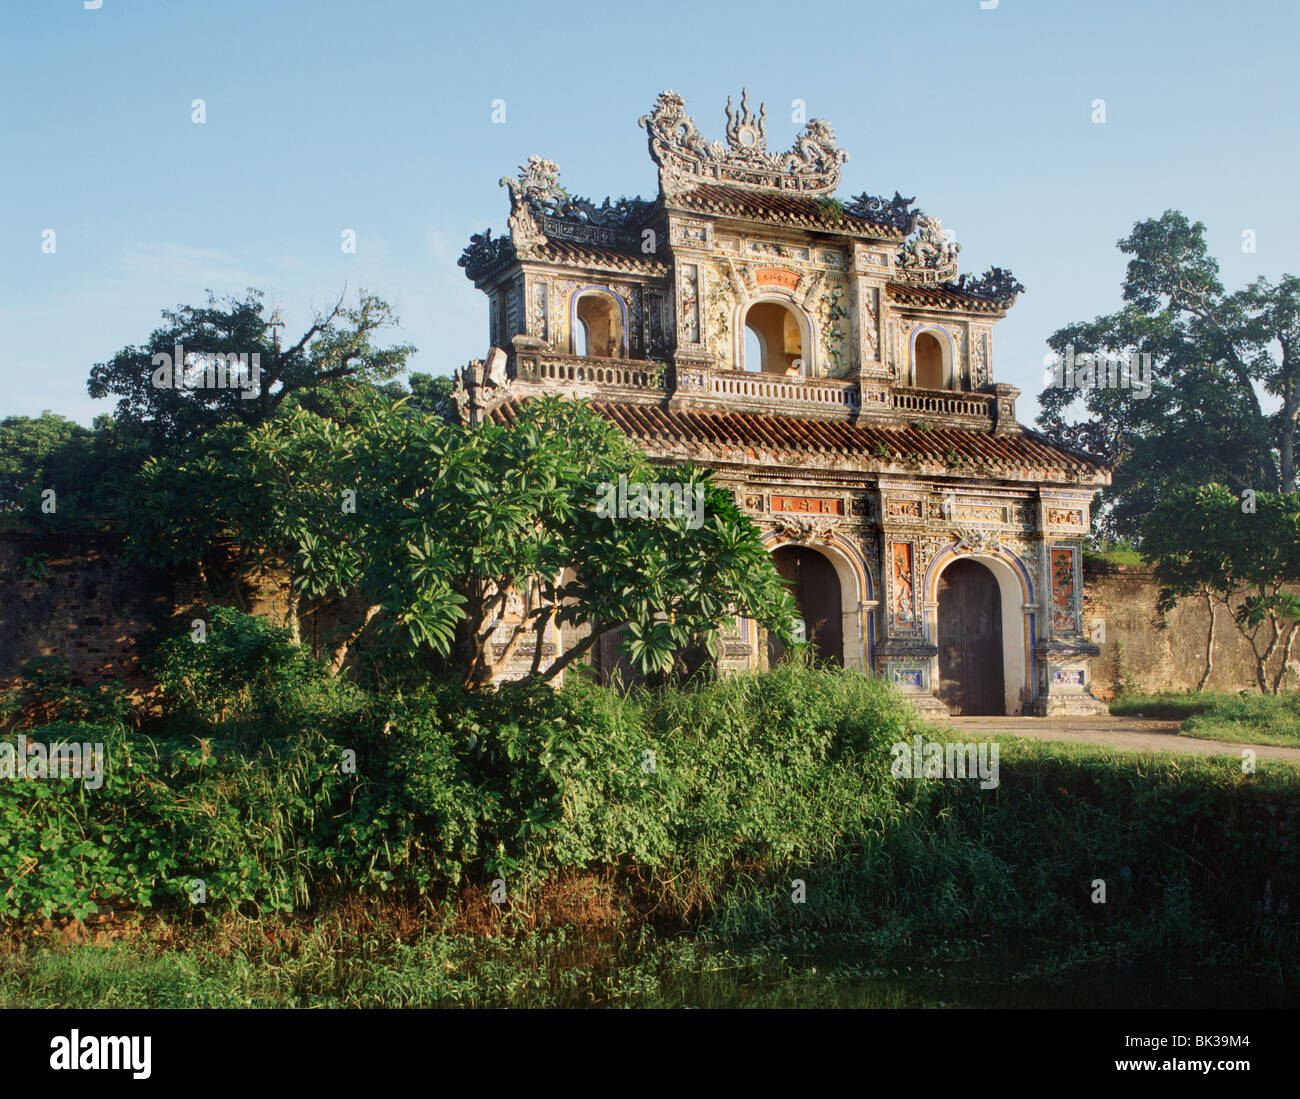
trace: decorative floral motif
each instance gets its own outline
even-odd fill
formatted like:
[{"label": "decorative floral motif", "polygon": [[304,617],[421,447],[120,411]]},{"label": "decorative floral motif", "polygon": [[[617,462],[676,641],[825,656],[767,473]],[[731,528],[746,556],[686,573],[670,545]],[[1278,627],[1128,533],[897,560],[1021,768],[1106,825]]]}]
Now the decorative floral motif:
[{"label": "decorative floral motif", "polygon": [[988,380],[988,342],[989,336],[987,330],[976,329],[972,332],[971,341],[971,368],[973,385],[977,388],[985,384]]},{"label": "decorative floral motif", "polygon": [[543,340],[548,339],[548,284],[541,280],[534,280],[531,284],[531,297],[529,305],[529,311],[528,330],[529,334]]},{"label": "decorative floral motif", "polygon": [[834,285],[829,291],[822,293],[818,313],[823,346],[826,354],[825,375],[834,378],[843,378],[850,372],[846,354],[846,334],[844,322],[848,320],[849,315],[843,304],[845,289],[839,285]]},{"label": "decorative floral motif", "polygon": [[680,322],[679,331],[682,342],[695,343],[699,341],[699,326],[700,316],[698,296],[698,268],[694,265],[685,265],[682,270],[681,285]]},{"label": "decorative floral motif", "polygon": [[879,362],[878,330],[879,326],[878,307],[879,290],[873,286],[867,290],[863,306],[863,316],[861,322],[861,328],[865,357],[869,361]]},{"label": "decorative floral motif", "polygon": [[909,688],[919,690],[923,688],[923,670],[919,667],[894,667],[892,671],[892,679],[895,685],[904,688]]},{"label": "decorative floral motif", "polygon": [[731,314],[733,303],[734,285],[721,279],[714,279],[708,296],[709,306],[707,313],[710,351],[724,369],[739,369],[739,364],[732,363],[731,328]]}]

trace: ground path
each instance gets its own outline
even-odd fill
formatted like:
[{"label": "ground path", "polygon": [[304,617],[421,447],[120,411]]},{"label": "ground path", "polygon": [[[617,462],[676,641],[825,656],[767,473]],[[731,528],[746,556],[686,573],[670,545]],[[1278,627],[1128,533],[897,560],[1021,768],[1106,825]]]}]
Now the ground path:
[{"label": "ground path", "polygon": [[1043,718],[981,716],[946,718],[936,722],[966,733],[1005,734],[1036,740],[1095,744],[1126,751],[1153,751],[1211,755],[1229,754],[1239,757],[1243,749],[1252,748],[1258,758],[1277,758],[1300,764],[1300,748],[1209,740],[1183,736],[1178,731],[1180,722],[1117,716],[1091,716]]}]

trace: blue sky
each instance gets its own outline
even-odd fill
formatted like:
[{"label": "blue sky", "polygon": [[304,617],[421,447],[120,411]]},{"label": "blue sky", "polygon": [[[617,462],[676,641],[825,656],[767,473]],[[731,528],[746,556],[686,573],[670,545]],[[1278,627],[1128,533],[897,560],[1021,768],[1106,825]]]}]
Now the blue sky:
[{"label": "blue sky", "polygon": [[[6,0],[0,20],[0,334],[0,416],[52,409],[86,422],[112,407],[85,394],[90,365],[148,337],[163,308],[258,286],[283,310],[289,334],[304,328],[311,310],[364,287],[398,305],[402,339],[419,347],[411,368],[441,375],[487,350],[486,304],[455,263],[471,232],[505,229],[507,198],[497,182],[533,152],[557,161],[568,190],[589,196],[656,193],[656,174],[637,120],[665,87],[679,92],[706,136],[722,138],[724,100],[744,86],[768,107],[768,147],[787,147],[795,133],[789,104],[803,98],[810,117],[825,117],[850,155],[839,194],[903,192],[957,233],[964,270],[1008,266],[1029,288],[996,333],[994,377],[1024,388],[1019,418],[1031,421],[1050,332],[1116,307],[1125,262],[1114,246],[1136,220],[1176,207],[1206,223],[1228,287],[1300,269],[1297,109],[1300,3],[1001,0],[989,11],[974,0],[839,3],[475,4],[323,0],[104,0],[97,11],[72,0]],[[342,230],[357,232],[356,254],[340,251]],[[1106,100],[1106,124],[1091,122],[1093,99]],[[506,123],[492,124],[492,100],[506,100]],[[206,100],[206,123],[191,122],[193,99]],[[1255,230],[1257,252],[1242,252],[1242,230]],[[57,251],[41,252],[42,231],[53,228]]]}]

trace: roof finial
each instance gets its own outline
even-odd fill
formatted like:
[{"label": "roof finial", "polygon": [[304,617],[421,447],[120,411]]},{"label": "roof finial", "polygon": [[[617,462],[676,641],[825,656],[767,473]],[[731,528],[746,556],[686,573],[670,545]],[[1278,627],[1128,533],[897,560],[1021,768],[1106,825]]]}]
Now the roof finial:
[{"label": "roof finial", "polygon": [[765,147],[765,104],[760,103],[760,113],[756,117],[750,110],[747,97],[747,88],[742,87],[741,111],[739,115],[733,114],[731,97],[728,96],[726,110],[727,121],[726,133],[728,144],[734,149],[745,151],[762,151]]}]

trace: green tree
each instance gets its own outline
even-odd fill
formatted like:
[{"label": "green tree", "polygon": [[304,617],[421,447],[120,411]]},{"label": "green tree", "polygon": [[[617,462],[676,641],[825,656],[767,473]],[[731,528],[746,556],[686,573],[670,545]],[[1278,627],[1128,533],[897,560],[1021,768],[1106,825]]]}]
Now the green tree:
[{"label": "green tree", "polygon": [[455,376],[441,375],[437,376],[419,372],[412,372],[409,377],[410,403],[412,407],[425,412],[436,413],[450,418],[455,415],[455,408],[450,399],[455,385]]},{"label": "green tree", "polygon": [[[159,570],[194,568],[213,598],[239,595],[241,577],[285,577],[286,623],[293,641],[299,642],[302,601],[339,602],[362,589],[365,527],[355,518],[356,474],[351,460],[361,425],[341,423],[299,407],[290,407],[254,430],[230,424],[210,432],[193,454],[148,459],[136,481],[131,525],[133,558]],[[350,643],[379,611],[368,607],[335,648],[332,663],[340,668]]]},{"label": "green tree", "polygon": [[[677,653],[692,643],[709,643],[721,621],[739,612],[789,639],[791,600],[753,526],[705,471],[675,468],[670,477],[704,502],[701,512],[627,518],[600,514],[601,490],[623,475],[632,483],[665,479],[615,427],[581,403],[551,399],[527,402],[509,425],[489,423],[472,429],[375,394],[366,413],[343,425],[296,407],[245,433],[231,427],[214,435],[201,458],[151,460],[142,478],[135,546],[146,561],[164,567],[211,560],[214,546],[233,545],[242,564],[287,571],[295,616],[299,600],[360,596],[365,611],[332,651],[335,672],[369,623],[447,660],[471,686],[496,679],[524,644],[533,641],[532,674],[554,678],[612,630],[625,630],[625,652],[646,674],[670,671]],[[544,669],[542,640],[553,623],[565,627],[565,646]]]},{"label": "green tree", "polygon": [[1224,485],[1179,488],[1162,500],[1143,523],[1143,553],[1154,562],[1161,613],[1167,612],[1179,598],[1200,594],[1226,608],[1255,655],[1257,683],[1262,693],[1277,694],[1285,678],[1300,618],[1300,599],[1293,589],[1300,584],[1300,493],[1279,494],[1263,492],[1239,495]]},{"label": "green tree", "polygon": [[[109,416],[96,417],[93,429],[86,428],[72,420],[47,410],[39,417],[12,416],[0,421],[0,513],[13,515],[42,526],[66,527],[98,521],[115,516],[122,487],[138,466],[142,456],[125,441]],[[42,510],[44,491],[54,489],[55,511]]]},{"label": "green tree", "polygon": [[[1147,353],[1153,357],[1150,395],[1138,395],[1134,388],[1068,388],[1050,383],[1040,395],[1040,426],[1052,430],[1081,405],[1092,434],[1108,439],[1122,455],[1115,469],[1113,485],[1103,493],[1107,525],[1113,534],[1134,535],[1155,503],[1180,487],[1215,480],[1238,490],[1296,491],[1296,418],[1300,410],[1300,278],[1287,274],[1275,283],[1262,278],[1231,294],[1220,283],[1218,262],[1207,251],[1204,226],[1171,209],[1158,218],[1138,222],[1117,247],[1130,258],[1123,284],[1121,310],[1059,329],[1047,341],[1058,355]],[[1277,409],[1265,411],[1260,391],[1277,399]]]},{"label": "green tree", "polygon": [[[148,441],[154,454],[185,444],[227,422],[250,426],[268,419],[289,397],[318,402],[316,410],[327,414],[336,403],[351,408],[350,389],[388,380],[401,371],[413,349],[410,345],[377,346],[377,334],[399,323],[393,309],[378,297],[361,291],[356,306],[345,306],[342,295],[329,311],[317,314],[302,336],[277,348],[261,291],[250,288],[243,298],[219,299],[210,292],[207,304],[162,311],[164,322],[142,346],[127,346],[107,361],[92,366],[87,389],[93,398],[118,397],[115,419],[133,434]],[[224,378],[220,370],[207,371],[192,361],[187,366],[171,363],[171,379],[164,373],[179,344],[187,360],[196,355],[235,356],[237,363]]]}]

